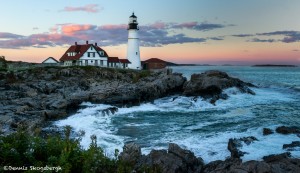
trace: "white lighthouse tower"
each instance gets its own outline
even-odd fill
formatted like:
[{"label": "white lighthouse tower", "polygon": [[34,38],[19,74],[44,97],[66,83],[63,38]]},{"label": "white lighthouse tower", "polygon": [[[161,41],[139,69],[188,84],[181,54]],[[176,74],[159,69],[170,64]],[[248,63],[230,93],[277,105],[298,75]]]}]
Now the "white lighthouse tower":
[{"label": "white lighthouse tower", "polygon": [[141,64],[139,47],[139,43],[138,30],[139,30],[138,26],[137,17],[133,14],[129,17],[128,32],[128,36],[127,55],[127,59],[132,63],[127,66],[131,69],[136,69],[140,70],[141,68]]}]

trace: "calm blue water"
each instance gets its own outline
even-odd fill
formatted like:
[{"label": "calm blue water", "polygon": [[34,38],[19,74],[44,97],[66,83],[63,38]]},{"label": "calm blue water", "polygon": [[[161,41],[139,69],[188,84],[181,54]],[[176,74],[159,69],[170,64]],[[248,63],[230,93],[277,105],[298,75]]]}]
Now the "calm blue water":
[{"label": "calm blue water", "polygon": [[[251,88],[256,92],[255,96],[241,93],[235,88],[231,88],[224,91],[231,97],[227,100],[220,100],[216,102],[216,106],[212,105],[204,100],[200,97],[196,100],[190,97],[176,96],[172,96],[156,100],[152,103],[146,103],[139,106],[128,108],[119,108],[119,111],[114,115],[103,115],[100,111],[111,106],[110,105],[83,103],[85,107],[66,119],[55,122],[55,125],[59,126],[71,125],[75,131],[84,130],[86,134],[81,143],[84,147],[88,147],[90,142],[90,135],[94,134],[97,135],[99,145],[103,147],[108,155],[112,155],[115,149],[121,150],[125,142],[133,141],[141,145],[143,153],[147,154],[152,149],[166,149],[168,143],[173,142],[192,151],[198,156],[203,158],[205,162],[221,159],[224,159],[230,155],[227,146],[228,139],[249,136],[255,136],[260,140],[248,146],[243,146],[242,151],[250,153],[242,157],[244,161],[253,159],[260,160],[262,156],[284,152],[281,145],[300,140],[296,135],[286,135],[274,134],[267,136],[262,136],[262,128],[267,127],[273,129],[281,125],[292,126],[300,126],[300,68],[288,68],[272,67],[264,68],[260,67],[214,66],[199,66],[187,67],[181,66],[179,67],[172,67],[174,72],[178,72],[189,78],[191,74],[203,72],[207,70],[219,70],[227,72],[231,76],[237,77],[245,81],[253,83],[260,88]],[[300,147],[291,153],[295,157],[300,157]]]}]

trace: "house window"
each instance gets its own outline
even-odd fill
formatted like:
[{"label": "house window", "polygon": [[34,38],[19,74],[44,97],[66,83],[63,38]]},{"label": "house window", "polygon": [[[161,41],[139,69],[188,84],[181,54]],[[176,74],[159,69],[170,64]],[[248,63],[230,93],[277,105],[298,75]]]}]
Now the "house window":
[{"label": "house window", "polygon": [[93,50],[93,46],[91,46],[91,50]]},{"label": "house window", "polygon": [[95,52],[92,52],[93,56],[94,58],[95,56]]},{"label": "house window", "polygon": [[103,60],[100,60],[100,65],[103,66]]},{"label": "house window", "polygon": [[102,51],[100,51],[100,56],[104,56],[104,52]]},{"label": "house window", "polygon": [[138,55],[138,52],[136,52],[136,55]]},{"label": "house window", "polygon": [[88,60],[85,60],[85,65],[88,65]]}]

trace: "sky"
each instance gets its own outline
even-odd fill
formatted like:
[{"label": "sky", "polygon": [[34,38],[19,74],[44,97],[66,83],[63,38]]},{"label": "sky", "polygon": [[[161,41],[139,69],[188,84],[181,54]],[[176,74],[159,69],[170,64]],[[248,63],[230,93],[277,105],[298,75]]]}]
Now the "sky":
[{"label": "sky", "polygon": [[7,60],[33,62],[41,62],[50,56],[59,60],[69,46],[75,43],[84,44],[88,39],[89,43],[96,43],[105,50],[109,56],[117,56],[121,58],[126,58],[128,32],[127,28],[129,17],[133,11],[138,18],[139,25],[140,47],[141,59],[156,58],[178,63],[251,65],[256,64],[285,64],[300,65],[300,0],[190,0],[186,1],[180,0],[129,0],[125,1],[117,0],[64,0],[10,0],[8,1],[0,1],[1,12],[0,19],[0,56],[5,56]]}]

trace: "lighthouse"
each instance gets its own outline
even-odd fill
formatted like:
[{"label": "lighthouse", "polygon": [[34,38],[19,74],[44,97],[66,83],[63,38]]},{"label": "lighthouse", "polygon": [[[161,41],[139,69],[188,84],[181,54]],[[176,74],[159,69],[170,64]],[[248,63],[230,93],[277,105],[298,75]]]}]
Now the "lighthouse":
[{"label": "lighthouse", "polygon": [[131,69],[135,69],[140,70],[141,68],[141,64],[139,47],[139,43],[138,30],[139,30],[138,26],[137,17],[136,17],[133,12],[132,14],[129,18],[128,31],[128,36],[127,55],[127,59],[132,63],[127,66]]}]

